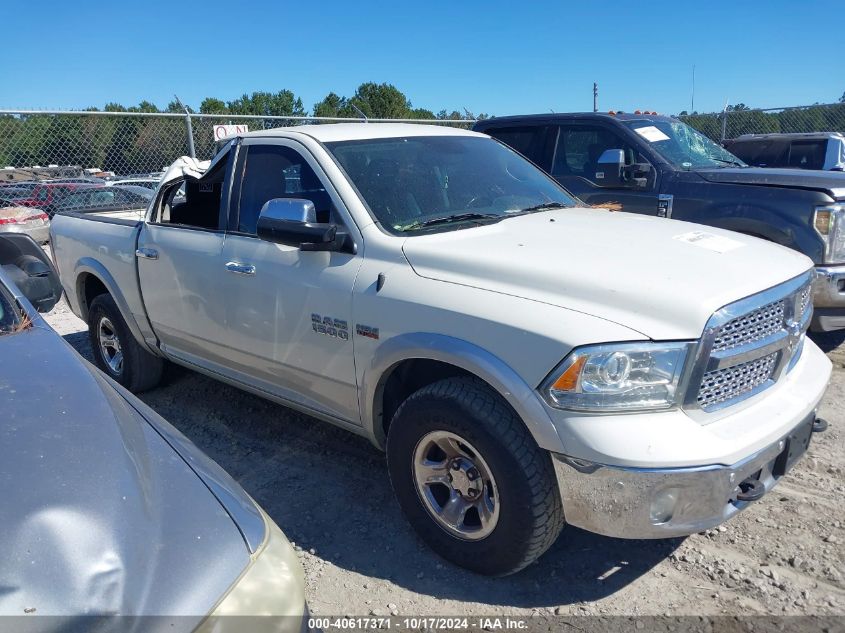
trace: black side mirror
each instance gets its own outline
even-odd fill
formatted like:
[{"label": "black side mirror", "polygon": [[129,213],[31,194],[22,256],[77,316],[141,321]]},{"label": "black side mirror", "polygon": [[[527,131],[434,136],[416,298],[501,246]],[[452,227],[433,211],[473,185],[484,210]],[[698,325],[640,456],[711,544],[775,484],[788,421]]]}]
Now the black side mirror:
[{"label": "black side mirror", "polygon": [[56,269],[41,247],[27,234],[10,234],[0,235],[0,264],[7,275],[31,304],[40,312],[49,312],[61,298],[63,290]]},{"label": "black side mirror", "polygon": [[595,177],[595,183],[602,187],[615,188],[624,186],[624,153],[622,149],[606,149],[599,157],[597,163]]},{"label": "black side mirror", "polygon": [[647,186],[649,178],[651,174],[652,168],[649,163],[635,163],[623,166],[623,178],[626,185],[637,188],[643,188]]},{"label": "black side mirror", "polygon": [[626,165],[623,150],[619,149],[608,149],[603,152],[597,162],[595,177],[596,184],[602,187],[611,188],[631,187],[636,188],[647,186],[648,176],[652,167],[647,163],[637,163]]},{"label": "black side mirror", "polygon": [[342,236],[337,229],[337,225],[317,222],[314,204],[310,200],[300,199],[276,198],[266,202],[261,209],[257,223],[257,235],[262,239],[276,243],[299,247],[302,251],[338,250],[343,242]]}]

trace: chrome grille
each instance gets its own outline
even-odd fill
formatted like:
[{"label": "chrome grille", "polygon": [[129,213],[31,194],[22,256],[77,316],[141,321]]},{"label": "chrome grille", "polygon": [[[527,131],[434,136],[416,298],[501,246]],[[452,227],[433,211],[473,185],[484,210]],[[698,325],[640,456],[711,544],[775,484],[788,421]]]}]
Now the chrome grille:
[{"label": "chrome grille", "polygon": [[779,352],[776,352],[762,358],[723,369],[707,372],[702,380],[697,399],[699,406],[703,409],[707,409],[751,392],[771,378],[775,368]]},{"label": "chrome grille", "polygon": [[808,274],[756,295],[741,300],[718,311],[709,320],[702,339],[700,351],[690,375],[690,385],[685,402],[685,408],[710,412],[732,404],[761,391],[776,383],[782,375],[794,366],[804,341],[804,333],[808,327],[812,310],[811,280]]},{"label": "chrome grille", "polygon": [[781,299],[764,306],[740,317],[734,319],[719,328],[713,344],[713,351],[719,351],[731,349],[767,338],[784,327],[785,300]]},{"label": "chrome grille", "polygon": [[802,319],[806,314],[810,307],[812,295],[812,286],[807,284],[801,291],[799,297],[799,313]]}]

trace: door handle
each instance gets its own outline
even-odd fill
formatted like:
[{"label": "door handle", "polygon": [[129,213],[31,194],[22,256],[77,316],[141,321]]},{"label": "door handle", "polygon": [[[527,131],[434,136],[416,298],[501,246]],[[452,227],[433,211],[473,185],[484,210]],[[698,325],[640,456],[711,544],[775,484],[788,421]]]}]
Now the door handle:
[{"label": "door handle", "polygon": [[256,271],[255,266],[247,264],[236,262],[228,262],[226,265],[226,269],[230,272],[237,274],[248,275],[254,275]]},{"label": "door handle", "polygon": [[158,252],[156,249],[145,247],[141,247],[136,250],[136,257],[141,258],[153,260],[158,260]]}]

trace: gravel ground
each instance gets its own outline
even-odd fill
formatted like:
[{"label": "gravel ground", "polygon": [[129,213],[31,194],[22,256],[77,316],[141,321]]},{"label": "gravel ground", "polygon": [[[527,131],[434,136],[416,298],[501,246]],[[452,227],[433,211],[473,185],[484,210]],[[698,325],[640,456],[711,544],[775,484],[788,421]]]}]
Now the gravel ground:
[{"label": "gravel ground", "polygon": [[[625,541],[597,536],[574,528],[566,528],[558,541],[538,562],[517,575],[501,579],[481,578],[442,561],[421,543],[404,520],[392,496],[383,455],[362,438],[179,367],[169,367],[162,386],[140,397],[231,473],[271,515],[295,544],[305,568],[309,606],[315,615],[629,615],[810,614],[845,615],[845,494],[843,429],[845,424],[845,333],[814,337],[835,364],[833,379],[819,414],[830,421],[830,430],[814,437],[808,454],[771,494],[722,527],[686,538],[660,541]],[[61,302],[46,320],[90,361],[91,355],[86,326]]]}]

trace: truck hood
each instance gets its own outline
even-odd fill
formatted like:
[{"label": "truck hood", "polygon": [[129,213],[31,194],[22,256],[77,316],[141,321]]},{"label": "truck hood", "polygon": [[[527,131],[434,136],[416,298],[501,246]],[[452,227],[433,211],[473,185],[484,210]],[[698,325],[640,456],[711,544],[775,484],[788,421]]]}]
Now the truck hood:
[{"label": "truck hood", "polygon": [[732,184],[780,187],[805,189],[824,192],[836,199],[845,198],[845,173],[810,170],[765,168],[761,167],[748,167],[746,168],[724,168],[696,170],[696,173],[709,182]]},{"label": "truck hood", "polygon": [[[249,550],[237,526],[200,477],[136,408],[50,328],[38,325],[22,332],[0,336],[0,398],[3,413],[0,428],[0,476],[4,497],[0,510],[0,542],[4,551],[0,565],[0,615],[23,615],[26,608],[39,615],[181,615],[201,617],[213,608],[249,562]],[[199,620],[182,616],[170,630],[192,630]],[[162,621],[161,626],[171,627],[175,621]],[[143,623],[155,629],[157,620]]]},{"label": "truck hood", "polygon": [[408,237],[403,244],[403,252],[416,273],[423,277],[484,289],[570,309],[615,322],[652,339],[698,339],[709,317],[722,306],[800,275],[813,266],[811,260],[796,252],[758,239],[710,227],[605,210],[578,208],[531,214],[503,220],[499,223],[443,233]]}]

